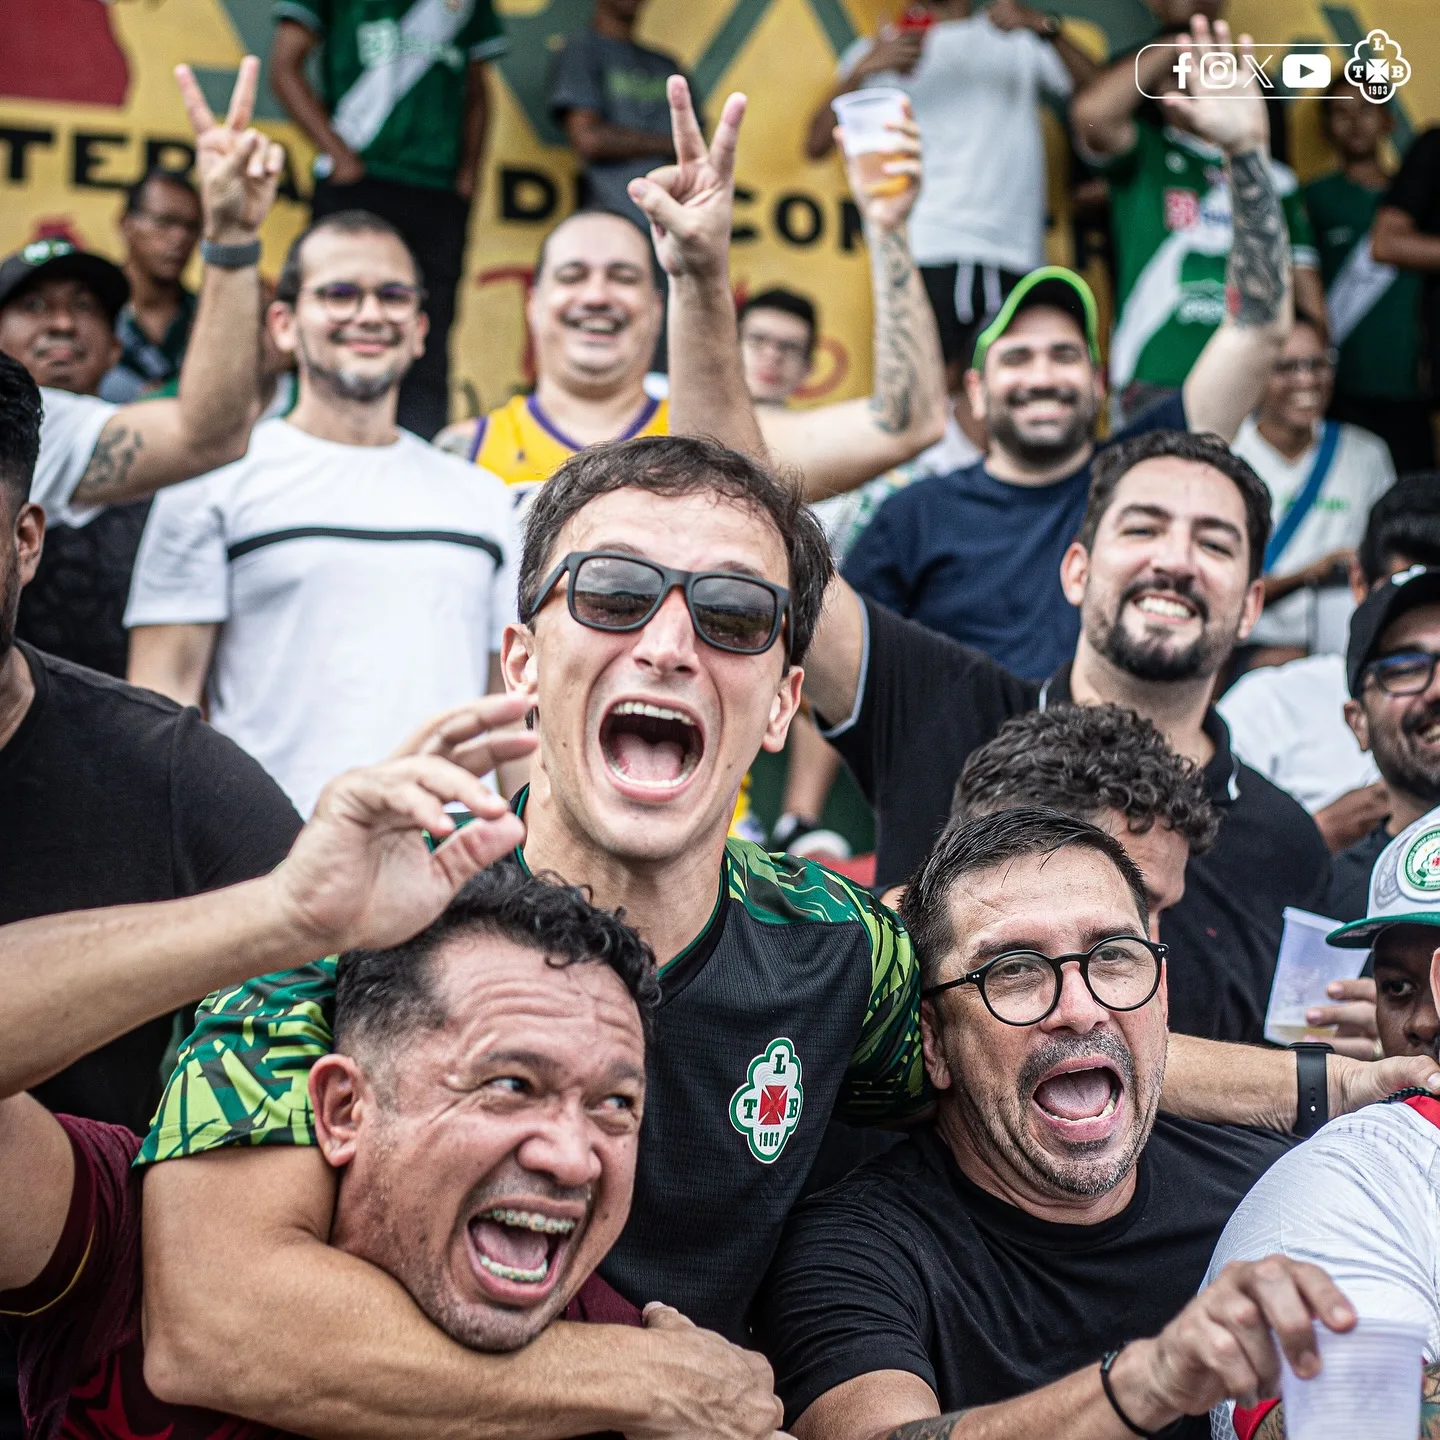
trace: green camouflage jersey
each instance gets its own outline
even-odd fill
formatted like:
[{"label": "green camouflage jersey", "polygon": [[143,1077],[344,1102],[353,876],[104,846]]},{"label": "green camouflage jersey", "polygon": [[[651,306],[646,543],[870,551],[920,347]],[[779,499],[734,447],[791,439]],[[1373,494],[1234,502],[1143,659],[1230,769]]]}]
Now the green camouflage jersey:
[{"label": "green camouflage jersey", "polygon": [[1331,342],[1340,349],[1335,388],[1340,394],[1391,399],[1413,399],[1420,393],[1418,368],[1421,348],[1420,303],[1423,282],[1419,275],[1375,262],[1369,233],[1384,192],[1369,190],[1334,172],[1304,187],[1302,193],[1316,238],[1331,327]]},{"label": "green camouflage jersey", "polygon": [[[368,174],[385,180],[447,190],[453,188],[459,163],[469,61],[492,59],[505,51],[508,42],[488,0],[278,0],[272,10],[273,19],[294,21],[324,39],[321,67],[324,99],[334,128],[363,160]],[[329,160],[317,156],[317,176]]]},{"label": "green camouflage jersey", "polygon": [[[647,1098],[630,1224],[600,1270],[606,1280],[636,1305],[663,1298],[698,1323],[740,1340],[746,1335],[746,1312],[818,1154],[830,1118],[867,1125],[910,1118],[929,1102],[920,1041],[918,967],[907,931],[870,893],[810,860],[768,853],[750,842],[728,840],[715,908],[702,934],[661,972],[662,1002],[647,1059]],[[307,1080],[310,1065],[330,1047],[335,968],[334,958],[216,993],[202,1003],[137,1164],[191,1155],[224,1146],[315,1143]]]},{"label": "green camouflage jersey", "polygon": [[[1221,151],[1177,129],[1137,121],[1135,147],[1101,165],[1109,185],[1117,277],[1117,318],[1110,349],[1110,380],[1117,392],[1134,380],[1171,388],[1182,385],[1209,338],[1226,314],[1226,266],[1232,238],[1231,200]],[[1292,171],[1271,162],[1290,237],[1293,264],[1319,268],[1313,239]]]}]

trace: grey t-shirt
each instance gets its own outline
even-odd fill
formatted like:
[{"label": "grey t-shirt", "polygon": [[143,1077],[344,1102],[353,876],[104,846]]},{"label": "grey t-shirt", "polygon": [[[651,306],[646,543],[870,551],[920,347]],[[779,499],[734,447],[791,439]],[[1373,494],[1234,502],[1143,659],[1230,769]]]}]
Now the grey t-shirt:
[{"label": "grey t-shirt", "polygon": [[[684,73],[675,58],[630,42],[599,35],[590,29],[567,36],[563,48],[557,53],[552,71],[550,105],[553,116],[562,123],[567,110],[592,109],[609,123],[665,137],[671,132],[666,80],[671,74]],[[667,162],[670,155],[661,147],[653,157],[591,164],[585,167],[583,204],[624,213],[648,225],[639,209],[630,200],[626,189],[628,182]]]}]

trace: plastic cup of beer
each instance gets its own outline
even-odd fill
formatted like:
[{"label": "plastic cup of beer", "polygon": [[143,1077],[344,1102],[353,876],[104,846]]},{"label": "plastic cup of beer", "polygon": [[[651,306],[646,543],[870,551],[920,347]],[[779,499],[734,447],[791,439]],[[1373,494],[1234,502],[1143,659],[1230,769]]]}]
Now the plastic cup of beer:
[{"label": "plastic cup of beer", "polygon": [[1296,1440],[1413,1440],[1419,1429],[1424,1348],[1428,1333],[1426,1325],[1401,1320],[1361,1318],[1353,1330],[1339,1334],[1318,1323],[1315,1328],[1322,1369],[1310,1380],[1297,1377],[1286,1360],[1282,1367],[1282,1392],[1287,1437]]},{"label": "plastic cup of beer", "polygon": [[905,91],[887,87],[864,88],[838,97],[832,103],[841,131],[841,139],[846,156],[855,162],[861,185],[867,195],[882,196],[901,194],[912,184],[912,176],[886,173],[885,165],[906,158],[895,148],[896,134],[889,126],[906,122]]}]

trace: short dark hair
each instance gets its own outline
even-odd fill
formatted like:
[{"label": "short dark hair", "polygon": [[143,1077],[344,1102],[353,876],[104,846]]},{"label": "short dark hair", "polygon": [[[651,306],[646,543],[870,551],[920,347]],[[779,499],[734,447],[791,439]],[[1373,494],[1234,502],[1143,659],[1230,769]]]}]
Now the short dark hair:
[{"label": "short dark hair", "polygon": [[424,275],[418,260],[400,232],[390,221],[369,211],[354,209],[330,214],[312,222],[295,237],[288,250],[275,286],[275,299],[293,306],[298,298],[303,282],[302,250],[307,240],[316,233],[330,231],[346,234],[378,234],[392,237],[404,247],[411,261],[418,286],[424,288]]},{"label": "short dark hair", "polygon": [[745,455],[709,440],[671,434],[589,446],[567,460],[537,492],[526,517],[519,583],[519,614],[529,616],[563,526],[593,500],[618,490],[635,489],[665,496],[708,494],[745,505],[776,528],[785,546],[789,564],[790,617],[789,658],[801,662],[813,636],[833,568],[830,546],[798,487],[778,479]]},{"label": "short dark hair", "polygon": [[962,820],[1021,806],[1044,806],[1092,823],[1106,810],[1122,813],[1131,832],[1146,834],[1157,822],[1184,837],[1192,856],[1208,850],[1218,831],[1219,819],[1207,796],[1202,772],[1192,761],[1173,752],[1161,731],[1149,720],[1120,705],[1060,705],[1014,717],[1005,723],[991,741],[970,754],[955,788],[952,815]]},{"label": "short dark hair", "polygon": [[587,891],[548,874],[528,875],[515,860],[504,860],[471,877],[433,923],[403,944],[380,950],[353,949],[340,957],[337,969],[334,1024],[336,1047],[342,1050],[356,1041],[386,1049],[418,1030],[435,1030],[446,1024],[447,1010],[435,984],[434,958],[450,942],[472,937],[497,937],[542,953],[553,968],[590,963],[608,965],[619,976],[638,1008],[647,1036],[660,995],[654,953],[617,911],[613,913],[592,904]]},{"label": "short dark hair", "polygon": [[632,216],[606,206],[586,206],[571,213],[557,222],[547,231],[538,248],[532,272],[532,283],[538,280],[543,272],[550,242],[559,229],[574,220],[590,217],[604,217],[622,221],[643,238],[650,257],[650,267],[652,282],[659,288],[661,273],[658,258],[655,253],[649,231]]},{"label": "short dark hair", "polygon": [[934,984],[941,964],[956,942],[949,912],[949,898],[954,885],[968,874],[987,870],[1013,860],[1079,846],[1098,852],[1111,862],[1124,880],[1134,899],[1143,929],[1148,926],[1148,905],[1142,876],[1119,842],[1091,823],[1046,807],[1029,806],[1004,810],[969,820],[951,820],[904,894],[900,911],[920,964],[922,986]]},{"label": "short dark hair", "polygon": [[1120,480],[1135,466],[1150,459],[1170,457],[1202,463],[1218,471],[1235,484],[1244,503],[1249,554],[1249,577],[1253,582],[1262,572],[1271,523],[1271,495],[1265,483],[1245,460],[1238,456],[1217,435],[1164,429],[1147,432],[1101,449],[1093,463],[1087,506],[1077,538],[1080,544],[1091,550],[1104,513],[1108,510]]},{"label": "short dark hair", "polygon": [[126,199],[123,215],[127,216],[141,212],[146,190],[152,182],[166,183],[186,191],[199,206],[200,198],[195,186],[184,172],[158,165],[151,165],[141,178],[126,188]]},{"label": "short dark hair", "polygon": [[1440,471],[1420,471],[1403,476],[1373,504],[1368,518],[1365,531],[1357,551],[1359,568],[1371,587],[1381,581],[1395,560],[1400,559],[1427,566],[1440,566]]},{"label": "short dark hair", "polygon": [[807,353],[813,353],[818,331],[818,318],[816,308],[810,299],[794,291],[781,287],[773,287],[747,297],[739,309],[737,316],[737,324],[743,322],[746,316],[756,310],[774,310],[788,314],[804,322],[809,327],[809,339],[807,343]]},{"label": "short dark hair", "polygon": [[12,517],[29,497],[38,456],[43,412],[39,388],[25,367],[7,354],[0,352],[0,490],[6,502],[6,509]]}]

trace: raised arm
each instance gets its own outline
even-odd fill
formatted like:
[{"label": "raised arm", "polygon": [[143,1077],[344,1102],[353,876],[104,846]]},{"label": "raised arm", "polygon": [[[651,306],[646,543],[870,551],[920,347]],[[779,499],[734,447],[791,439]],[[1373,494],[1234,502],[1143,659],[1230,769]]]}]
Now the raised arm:
[{"label": "raised arm", "polygon": [[909,119],[903,127],[896,127],[895,152],[903,157],[886,167],[893,175],[913,177],[900,195],[878,194],[862,180],[855,164],[847,165],[850,186],[863,215],[870,259],[874,324],[872,394],[868,397],[808,410],[765,406],[756,417],[775,463],[800,475],[808,498],[817,499],[848,490],[913,457],[943,436],[947,410],[943,364],[937,327],[907,238],[908,217],[919,192],[921,144],[918,128]]},{"label": "raised arm", "polygon": [[[232,268],[206,265],[196,315],[180,376],[179,396],[123,407],[107,422],[71,500],[80,507],[124,503],[228,463],[246,453],[249,431],[259,410],[258,387],[261,293],[256,262]],[[216,123],[188,66],[179,66],[176,75],[196,137],[196,160],[207,243],[243,247],[257,242],[258,230],[273,200],[283,159],[281,148],[249,126],[258,80],[259,61],[248,55],[242,62],[225,122]]]},{"label": "raised arm", "polygon": [[705,145],[683,77],[670,76],[668,86],[676,161],[630,183],[629,194],[649,220],[658,257],[670,280],[668,327],[671,432],[705,436],[770,463],[745,385],[728,270],[736,145],[746,103],[744,95],[731,95],[725,103],[710,147]]},{"label": "raised arm", "polygon": [[[1171,114],[1184,111],[1194,132],[1225,150],[1233,207],[1233,236],[1226,276],[1227,316],[1206,345],[1183,386],[1189,428],[1232,440],[1244,418],[1257,404],[1292,325],[1291,269],[1287,229],[1271,170],[1268,151],[1268,120],[1265,105],[1251,76],[1238,91],[1213,92],[1204,87],[1204,68],[1198,58],[1190,77],[1190,94],[1167,96],[1162,103]],[[1194,46],[1202,59],[1212,48],[1209,25],[1198,15],[1193,22]],[[1231,37],[1225,21],[1215,22],[1215,43],[1226,45]],[[1240,37],[1242,57],[1252,54],[1250,36]]]},{"label": "raised arm", "polygon": [[1139,57],[1125,57],[1102,70],[1089,82],[1078,88],[1071,107],[1071,130],[1082,154],[1099,161],[1128,153],[1136,143],[1137,137],[1134,116],[1145,97],[1142,90],[1154,93],[1175,61],[1176,52],[1169,48],[1146,49]]},{"label": "raised arm", "polygon": [[329,157],[333,166],[330,179],[339,184],[355,183],[364,175],[363,161],[334,128],[324,102],[314,91],[306,74],[306,61],[320,39],[314,30],[293,19],[281,18],[276,22],[270,57],[270,83],[275,94],[291,117],[319,151]]},{"label": "raised arm", "polygon": [[[1179,1034],[1170,1035],[1161,1104],[1166,1111],[1197,1121],[1256,1126],[1288,1134],[1296,1123],[1298,1094],[1296,1057],[1292,1051],[1236,1044]],[[1328,1103],[1330,1117],[1346,1114],[1412,1085],[1440,1094],[1440,1064],[1426,1056],[1364,1061],[1333,1054],[1327,1057]]]},{"label": "raised arm", "polygon": [[804,695],[815,711],[832,727],[844,721],[854,710],[864,678],[865,622],[863,605],[858,594],[836,573],[827,589],[820,620],[805,659]]},{"label": "raised arm", "polygon": [[836,116],[832,108],[834,99],[859,89],[866,78],[890,71],[907,74],[914,68],[923,50],[924,32],[920,30],[904,30],[887,25],[852,66],[837,77],[823,100],[813,113],[808,126],[803,149],[807,159],[814,161],[824,159],[835,145]]}]

